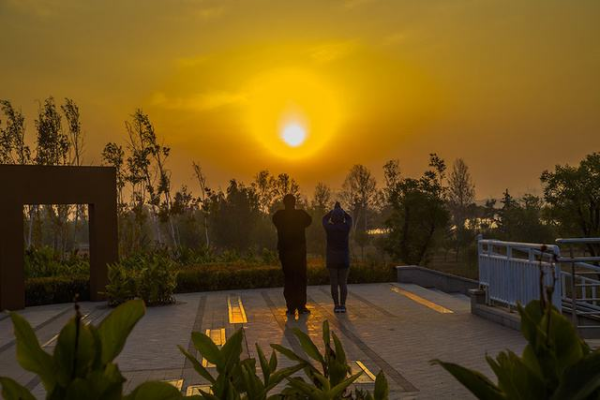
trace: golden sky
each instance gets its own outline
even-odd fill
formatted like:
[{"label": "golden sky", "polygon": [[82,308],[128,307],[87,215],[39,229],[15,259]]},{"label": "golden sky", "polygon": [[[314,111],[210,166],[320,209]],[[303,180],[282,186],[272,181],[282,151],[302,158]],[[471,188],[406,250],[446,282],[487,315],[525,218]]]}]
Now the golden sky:
[{"label": "golden sky", "polygon": [[[260,169],[291,173],[308,193],[318,180],[339,187],[347,170],[355,163],[366,164],[381,178],[381,166],[390,158],[399,158],[404,173],[415,176],[425,169],[429,152],[437,152],[450,162],[461,156],[471,168],[479,198],[498,195],[507,187],[517,194],[539,190],[539,173],[557,163],[575,163],[586,154],[600,149],[600,1],[594,0],[197,0],[0,0],[0,98],[9,99],[26,113],[31,136],[38,102],[48,96],[73,98],[80,106],[87,139],[87,161],[99,165],[101,149],[107,141],[125,142],[124,121],[139,107],[149,114],[159,135],[173,148],[170,163],[175,184],[187,183],[193,188],[191,161],[201,163],[212,186],[224,185],[231,176],[247,181]],[[280,138],[283,128],[292,123],[303,128],[307,140],[298,147],[289,147]]]}]

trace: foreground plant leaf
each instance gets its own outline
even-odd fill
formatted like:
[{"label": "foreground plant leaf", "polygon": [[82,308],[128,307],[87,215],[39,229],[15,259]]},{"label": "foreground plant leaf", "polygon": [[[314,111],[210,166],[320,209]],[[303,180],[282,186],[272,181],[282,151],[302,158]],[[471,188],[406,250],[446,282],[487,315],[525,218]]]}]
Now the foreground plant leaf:
[{"label": "foreground plant leaf", "polygon": [[41,348],[38,340],[31,326],[23,317],[16,313],[10,313],[16,339],[16,348],[17,360],[23,369],[37,374],[40,378],[47,392],[52,392],[56,384],[55,367],[52,357]]},{"label": "foreground plant leaf", "polygon": [[7,400],[36,400],[29,390],[14,380],[10,378],[4,377],[0,377],[0,385],[2,389],[1,393],[3,398]]},{"label": "foreground plant leaf", "polygon": [[443,362],[439,360],[435,360],[431,362],[440,365],[451,374],[468,389],[479,399],[484,400],[499,400],[506,399],[502,393],[487,377],[480,373],[463,367],[453,363]]},{"label": "foreground plant leaf", "polygon": [[110,362],[115,359],[122,350],[125,344],[127,338],[137,323],[145,315],[145,306],[143,300],[131,300],[119,306],[114,310],[102,321],[97,330],[102,343],[102,363],[105,364]]}]

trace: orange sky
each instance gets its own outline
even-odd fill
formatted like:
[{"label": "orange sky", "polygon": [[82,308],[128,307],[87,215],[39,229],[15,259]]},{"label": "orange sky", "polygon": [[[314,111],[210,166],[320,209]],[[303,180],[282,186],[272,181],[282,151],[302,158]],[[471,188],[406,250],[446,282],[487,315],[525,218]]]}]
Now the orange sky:
[{"label": "orange sky", "polygon": [[[233,176],[248,182],[259,169],[291,173],[308,193],[318,180],[339,187],[347,170],[355,163],[365,163],[380,177],[383,163],[397,157],[406,175],[421,174],[430,152],[437,152],[449,161],[461,156],[471,168],[479,198],[498,196],[506,186],[517,194],[539,190],[539,172],[558,163],[575,163],[586,154],[600,149],[600,2],[596,0],[559,1],[555,0],[305,0],[301,1],[253,0],[94,1],[90,0],[0,0],[0,98],[9,99],[27,115],[29,134],[33,135],[37,102],[48,96],[71,97],[80,105],[87,142],[87,161],[99,165],[101,149],[107,141],[125,142],[124,120],[139,106],[149,114],[159,134],[172,149],[171,166],[175,185],[187,183],[193,188],[191,161],[201,163],[212,186],[222,185]],[[305,125],[309,139],[295,150],[279,140],[279,125],[291,118]]]}]

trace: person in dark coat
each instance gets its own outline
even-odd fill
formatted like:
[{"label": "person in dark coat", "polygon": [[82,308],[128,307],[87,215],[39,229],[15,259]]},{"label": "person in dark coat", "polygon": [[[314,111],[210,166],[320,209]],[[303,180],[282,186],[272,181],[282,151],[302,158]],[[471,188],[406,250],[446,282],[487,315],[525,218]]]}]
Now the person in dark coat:
[{"label": "person in dark coat", "polygon": [[294,315],[297,309],[299,314],[306,314],[311,312],[306,308],[307,296],[307,269],[305,229],[311,224],[312,220],[309,214],[302,210],[295,208],[296,202],[296,197],[288,193],[283,199],[285,209],[276,211],[273,217],[273,222],[277,229],[278,235],[278,251],[284,274],[284,295],[287,307],[287,314]]},{"label": "person in dark coat", "polygon": [[343,210],[339,202],[336,202],[334,209],[325,215],[321,221],[326,232],[327,241],[326,264],[330,275],[331,293],[334,303],[334,312],[339,313],[346,313],[347,281],[350,264],[349,247],[349,235],[352,225],[352,219],[350,215]]}]

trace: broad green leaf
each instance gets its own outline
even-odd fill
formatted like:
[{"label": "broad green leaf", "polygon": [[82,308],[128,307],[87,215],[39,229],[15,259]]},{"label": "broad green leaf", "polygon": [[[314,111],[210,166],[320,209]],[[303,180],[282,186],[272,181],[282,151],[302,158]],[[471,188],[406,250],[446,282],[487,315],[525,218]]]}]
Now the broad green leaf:
[{"label": "broad green leaf", "polygon": [[28,322],[24,318],[18,314],[14,312],[10,314],[13,324],[16,341],[16,348],[17,360],[23,369],[34,373],[38,375],[43,383],[47,392],[52,392],[56,383],[54,363],[52,357],[41,348],[35,333]]},{"label": "broad green leaf", "polygon": [[213,342],[211,338],[204,334],[200,332],[192,332],[192,340],[195,347],[205,359],[209,362],[219,366],[224,363],[219,347]]},{"label": "broad green leaf", "polygon": [[192,355],[187,352],[182,346],[178,345],[178,347],[182,353],[192,364],[194,368],[199,375],[206,379],[213,384],[215,383],[215,380],[205,367],[204,368],[200,362]]},{"label": "broad green leaf", "polygon": [[517,355],[509,351],[507,352],[501,352],[494,361],[491,357],[487,357],[487,361],[494,371],[498,379],[498,386],[503,393],[510,399],[521,399],[525,400],[541,398],[546,398],[546,393],[544,383],[537,374],[530,370]]},{"label": "broad green leaf", "polygon": [[562,374],[564,370],[579,361],[583,356],[583,350],[577,333],[575,328],[569,320],[557,312],[553,311],[547,314],[542,318],[541,325],[543,330],[547,325],[550,318],[550,336],[555,352],[557,360],[558,374]]},{"label": "broad green leaf", "polygon": [[29,390],[14,380],[10,378],[6,377],[0,377],[0,385],[2,389],[1,393],[3,398],[7,400],[36,400]]},{"label": "broad green leaf", "polygon": [[336,359],[341,363],[347,363],[347,360],[345,352],[343,346],[341,342],[335,333],[334,331],[332,334],[334,342],[335,347]]},{"label": "broad green leaf", "polygon": [[56,377],[60,385],[64,387],[68,386],[69,382],[77,377],[84,378],[93,365],[96,354],[96,348],[100,347],[100,343],[96,343],[94,336],[83,322],[79,320],[79,329],[76,325],[76,319],[72,318],[62,329],[59,334],[53,357],[56,368]]},{"label": "broad green leaf", "polygon": [[313,376],[320,384],[324,391],[328,391],[332,388],[331,387],[329,380],[326,377],[319,373],[314,373]]},{"label": "broad green leaf", "polygon": [[598,398],[598,391],[600,388],[600,352],[596,351],[569,368],[565,372],[562,378],[559,386],[552,397],[553,400],[567,399],[574,400],[581,400],[589,398],[590,395],[595,392],[596,396],[593,398]]},{"label": "broad green leaf", "polygon": [[148,381],[135,388],[132,393],[124,398],[126,400],[173,400],[183,398],[182,394],[173,386],[166,382]]},{"label": "broad green leaf", "polygon": [[297,361],[304,364],[309,366],[312,368],[312,365],[306,360],[289,349],[277,344],[271,344],[271,347],[275,350],[276,350],[288,358],[292,360]]},{"label": "broad green leaf", "polygon": [[438,360],[431,361],[440,365],[451,374],[480,400],[499,400],[504,399],[502,392],[486,377],[482,374],[476,371],[473,371],[453,363],[442,362]]},{"label": "broad green leaf", "polygon": [[326,346],[330,343],[330,331],[329,324],[327,320],[326,319],[323,323],[323,341]]},{"label": "broad green leaf", "polygon": [[278,384],[284,379],[290,376],[305,367],[303,364],[297,364],[297,365],[285,368],[282,369],[272,374],[271,377],[268,388],[269,390],[274,387]]},{"label": "broad green leaf", "polygon": [[374,400],[388,400],[389,396],[389,387],[387,379],[383,371],[380,371],[376,377],[374,391],[373,396],[374,394]]},{"label": "broad green leaf", "polygon": [[521,317],[521,331],[525,339],[535,347],[537,346],[537,340],[539,333],[539,325],[543,316],[540,303],[539,301],[531,301],[526,307],[522,307],[519,303],[518,307],[518,311]]},{"label": "broad green leaf", "polygon": [[123,383],[126,381],[119,370],[116,364],[109,363],[103,371],[99,369],[89,374],[86,378],[90,384],[91,392],[96,394],[99,399],[121,399],[122,395]]},{"label": "broad green leaf", "polygon": [[308,335],[298,328],[294,328],[293,331],[294,334],[298,339],[303,350],[309,357],[322,364],[324,364],[324,360],[318,349]]},{"label": "broad green leaf", "polygon": [[269,362],[269,368],[271,372],[272,372],[276,371],[278,363],[277,355],[276,351],[272,351],[271,354],[271,356]]},{"label": "broad green leaf", "polygon": [[320,390],[313,385],[307,383],[300,379],[292,378],[287,378],[289,385],[297,389],[302,393],[309,395],[312,398],[320,398],[314,396],[319,393],[324,394],[324,392]]},{"label": "broad green leaf", "polygon": [[[268,384],[270,379],[271,371],[269,364],[260,346],[259,346],[257,342],[255,346],[257,351],[257,352],[262,371],[264,379],[265,384],[269,385]],[[275,353],[274,350],[273,353]]]},{"label": "broad green leaf", "polygon": [[102,343],[102,363],[106,364],[112,361],[119,355],[123,348],[127,338],[138,321],[142,318],[145,313],[145,306],[143,300],[131,300],[117,307],[102,321],[97,330]]},{"label": "broad green leaf", "polygon": [[67,388],[65,400],[76,400],[85,399],[98,398],[98,395],[92,391],[91,382],[87,380],[79,378],[75,378],[70,384]]},{"label": "broad green leaf", "polygon": [[362,371],[358,373],[353,375],[347,379],[338,384],[330,390],[329,390],[327,394],[329,399],[330,398],[334,399],[341,395],[346,389],[346,388],[362,375]]},{"label": "broad green leaf", "polygon": [[[243,329],[239,329],[228,339],[221,349],[220,353],[222,358],[225,363],[226,368],[229,369],[240,362],[240,358],[242,353],[243,333]],[[217,369],[219,366],[217,363]]]}]

